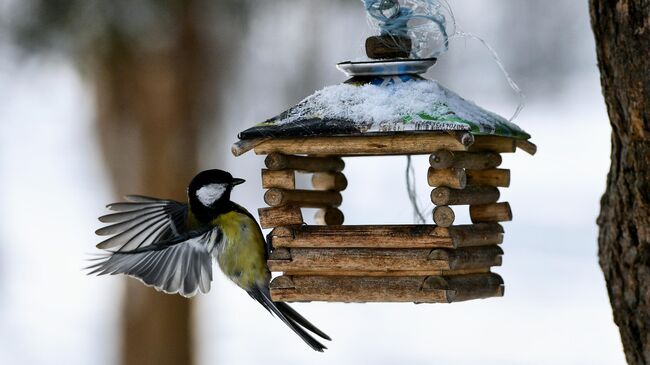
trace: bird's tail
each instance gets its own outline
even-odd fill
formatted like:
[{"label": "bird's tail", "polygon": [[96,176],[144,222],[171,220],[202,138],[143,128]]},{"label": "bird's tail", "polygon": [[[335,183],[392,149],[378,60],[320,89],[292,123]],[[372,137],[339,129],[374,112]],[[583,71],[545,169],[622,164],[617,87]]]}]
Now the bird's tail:
[{"label": "bird's tail", "polygon": [[326,340],[332,340],[329,336],[320,330],[287,304],[282,302],[272,302],[268,288],[257,288],[248,292],[250,296],[257,300],[261,304],[270,312],[279,318],[299,336],[313,349],[322,353],[326,347],[313,337],[307,330]]}]

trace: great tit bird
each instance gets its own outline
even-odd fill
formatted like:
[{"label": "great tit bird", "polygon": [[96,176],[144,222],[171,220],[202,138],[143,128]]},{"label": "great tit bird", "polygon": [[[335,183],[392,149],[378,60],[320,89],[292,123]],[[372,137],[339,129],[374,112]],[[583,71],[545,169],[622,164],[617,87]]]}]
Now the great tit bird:
[{"label": "great tit bird", "polygon": [[112,224],[95,231],[98,235],[111,236],[96,246],[109,252],[92,265],[90,274],[124,274],[138,279],[146,285],[167,293],[191,297],[199,292],[208,293],[212,279],[212,260],[216,260],[223,273],[271,313],[276,315],[313,349],[321,352],[327,348],[314,338],[308,331],[327,340],[332,340],[284,302],[272,302],[269,287],[271,275],[266,263],[268,251],[262,232],[253,216],[244,208],[230,200],[231,189],[245,181],[220,170],[208,170],[200,173],[192,179],[187,189],[188,203],[134,195],[127,196],[127,201],[106,205],[109,209],[116,212],[98,218],[102,222]]}]

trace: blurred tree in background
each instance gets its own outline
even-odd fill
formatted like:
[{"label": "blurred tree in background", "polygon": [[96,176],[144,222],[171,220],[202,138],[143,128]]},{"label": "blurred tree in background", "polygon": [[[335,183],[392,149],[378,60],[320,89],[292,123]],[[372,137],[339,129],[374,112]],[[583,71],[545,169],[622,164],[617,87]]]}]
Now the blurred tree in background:
[{"label": "blurred tree in background", "polygon": [[[51,51],[64,53],[75,61],[95,92],[98,136],[116,193],[120,195],[135,193],[184,200],[186,185],[198,169],[200,130],[217,115],[219,95],[219,79],[227,70],[235,53],[237,34],[246,27],[247,2],[234,0],[211,1],[207,0],[24,0],[13,3],[16,16],[11,26],[19,44],[29,51]],[[123,307],[121,343],[123,364],[191,364],[193,360],[190,300],[178,296],[159,293],[128,278]]]}]

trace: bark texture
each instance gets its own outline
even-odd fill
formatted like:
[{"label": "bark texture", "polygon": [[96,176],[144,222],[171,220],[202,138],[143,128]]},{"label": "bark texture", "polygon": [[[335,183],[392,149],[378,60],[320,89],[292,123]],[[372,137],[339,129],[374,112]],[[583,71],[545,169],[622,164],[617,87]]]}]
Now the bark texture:
[{"label": "bark texture", "polygon": [[612,136],[611,167],[607,181],[607,190],[601,201],[601,212],[598,220],[599,230],[599,252],[600,264],[604,273],[615,321],[619,328],[628,364],[650,364],[650,123],[650,0],[590,0],[591,19],[595,37],[603,91],[613,131]]}]

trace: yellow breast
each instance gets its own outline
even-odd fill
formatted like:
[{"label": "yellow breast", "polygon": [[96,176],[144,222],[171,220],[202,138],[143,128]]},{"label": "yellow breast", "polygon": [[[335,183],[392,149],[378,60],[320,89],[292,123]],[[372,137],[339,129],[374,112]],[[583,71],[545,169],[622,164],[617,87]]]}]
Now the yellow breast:
[{"label": "yellow breast", "polygon": [[212,222],[222,230],[223,238],[217,247],[217,260],[221,269],[228,278],[244,289],[251,288],[256,285],[267,285],[270,277],[265,260],[265,242],[261,231],[255,220],[240,212],[232,211],[219,216]]}]

